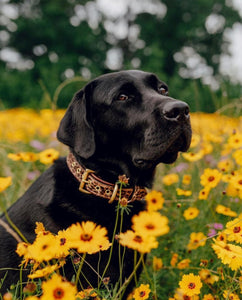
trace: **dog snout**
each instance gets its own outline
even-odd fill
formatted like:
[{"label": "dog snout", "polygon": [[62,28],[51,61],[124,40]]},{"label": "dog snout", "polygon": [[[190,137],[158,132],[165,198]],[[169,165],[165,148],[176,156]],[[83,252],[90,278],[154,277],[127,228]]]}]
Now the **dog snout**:
[{"label": "dog snout", "polygon": [[164,116],[167,120],[174,121],[181,121],[185,119],[188,119],[190,115],[189,114],[189,107],[185,102],[181,101],[170,101],[166,103],[162,110]]}]

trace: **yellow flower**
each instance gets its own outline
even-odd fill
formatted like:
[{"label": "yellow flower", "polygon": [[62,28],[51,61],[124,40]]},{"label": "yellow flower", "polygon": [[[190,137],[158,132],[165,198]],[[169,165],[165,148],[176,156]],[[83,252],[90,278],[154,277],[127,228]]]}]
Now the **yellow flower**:
[{"label": "yellow flower", "polygon": [[147,206],[147,210],[150,211],[154,211],[162,209],[164,201],[164,199],[162,193],[154,190],[152,191],[146,195],[145,199],[146,199]]},{"label": "yellow flower", "polygon": [[166,216],[162,216],[159,212],[153,212],[143,211],[139,213],[139,215],[132,216],[132,224],[133,222],[132,228],[136,233],[140,233],[140,235],[147,235],[160,236],[168,233],[169,232],[168,219]]},{"label": "yellow flower", "polygon": [[43,295],[41,296],[41,300],[75,300],[76,298],[75,296],[77,292],[76,287],[69,282],[65,281],[62,277],[54,273],[50,280],[46,281],[48,282],[43,282],[42,285]]},{"label": "yellow flower", "polygon": [[64,265],[63,261],[62,263],[58,265],[58,264],[50,266],[47,266],[42,269],[39,269],[37,270],[33,273],[29,275],[28,274],[28,278],[32,279],[44,277],[51,275],[52,273]]},{"label": "yellow flower", "polygon": [[0,192],[2,192],[9,187],[12,183],[12,179],[9,175],[9,177],[0,177]]},{"label": "yellow flower", "polygon": [[216,187],[219,182],[220,182],[222,175],[217,169],[213,169],[207,168],[207,170],[206,168],[200,178],[200,182],[202,186],[212,188]]},{"label": "yellow flower", "polygon": [[163,262],[161,258],[157,258],[155,255],[153,258],[153,269],[154,271],[158,271],[158,270],[162,269],[163,265]]},{"label": "yellow flower", "polygon": [[133,231],[129,230],[124,233],[120,233],[118,237],[119,237],[119,241],[121,245],[126,246],[129,248],[136,250],[142,253],[149,253],[153,248],[157,248],[158,247],[158,243],[154,236],[149,236],[145,235],[143,236],[138,233],[137,233]]},{"label": "yellow flower", "polygon": [[111,245],[109,241],[107,235],[107,229],[90,221],[86,222],[79,223],[71,225],[66,231],[65,234],[69,248],[75,248],[80,253],[85,253],[92,254],[100,251],[101,250],[107,250]]},{"label": "yellow flower", "polygon": [[237,215],[238,214],[230,209],[230,208],[219,204],[219,206],[218,204],[215,210],[217,213],[232,217],[236,217]]},{"label": "yellow flower", "polygon": [[179,178],[177,174],[173,173],[171,174],[169,174],[165,176],[163,176],[162,182],[166,185],[168,186],[178,182],[179,180]]},{"label": "yellow flower", "polygon": [[197,153],[191,152],[186,153],[182,153],[182,155],[186,160],[190,162],[194,162],[199,160],[203,158],[204,156],[204,151],[202,150],[198,151]]},{"label": "yellow flower", "polygon": [[215,299],[212,294],[207,294],[203,296],[202,300],[215,300]]},{"label": "yellow flower", "polygon": [[192,191],[188,190],[184,190],[179,188],[176,188],[177,195],[180,196],[191,196],[192,195]]},{"label": "yellow flower", "polygon": [[239,243],[242,244],[242,220],[238,218],[235,219],[231,221],[226,224],[226,230],[225,228],[224,233],[228,235],[227,239],[230,241],[234,241]]},{"label": "yellow flower", "polygon": [[175,252],[172,256],[170,263],[172,267],[173,265],[173,267],[177,264],[178,258],[178,254],[176,253]]},{"label": "yellow flower", "polygon": [[200,294],[200,290],[202,286],[202,283],[200,277],[197,275],[192,274],[194,273],[189,273],[191,274],[186,275],[188,274],[183,275],[182,279],[179,283],[180,288],[184,291],[184,293],[188,295],[189,296],[197,295]]},{"label": "yellow flower", "polygon": [[241,147],[242,147],[242,134],[238,133],[234,133],[236,134],[231,135],[228,140],[228,144],[230,148],[237,149]]},{"label": "yellow flower", "polygon": [[228,264],[229,266],[232,270],[236,270],[242,267],[242,248],[239,246],[234,245],[232,244],[228,244],[222,241],[218,241],[214,239],[214,244],[212,244],[212,247],[218,257],[219,258],[220,258],[223,264]]},{"label": "yellow flower", "polygon": [[203,270],[199,271],[199,275],[202,281],[203,281],[207,284],[213,284],[219,280],[219,276],[213,274],[207,269],[201,269]]},{"label": "yellow flower", "polygon": [[240,300],[240,298],[237,294],[233,293],[230,291],[225,290],[223,294],[223,296],[225,299],[232,300]]},{"label": "yellow flower", "polygon": [[58,160],[59,154],[60,153],[56,150],[51,148],[52,149],[47,149],[39,153],[39,159],[41,163],[45,164],[49,164],[53,163],[57,158]]},{"label": "yellow flower", "polygon": [[233,184],[235,188],[235,189],[242,190],[242,174],[236,174],[236,175],[232,177],[231,182],[231,184]]},{"label": "yellow flower", "polygon": [[191,181],[191,177],[192,179],[191,175],[187,174],[186,173],[183,177],[182,182],[184,185],[189,185]]},{"label": "yellow flower", "polygon": [[201,246],[204,246],[206,243],[206,239],[207,239],[205,235],[201,232],[196,233],[194,232],[190,234],[190,240],[188,245],[187,246],[188,250],[194,250]]},{"label": "yellow flower", "polygon": [[199,135],[197,134],[192,134],[192,136],[190,148],[196,147],[199,143],[201,139]]},{"label": "yellow flower", "polygon": [[133,294],[133,298],[136,300],[144,300],[149,298],[150,291],[151,291],[149,287],[149,284],[141,284],[139,287],[134,290]]},{"label": "yellow flower", "polygon": [[233,161],[230,159],[224,159],[220,161],[219,161],[217,165],[219,170],[223,172],[228,172],[233,169],[234,165]]},{"label": "yellow flower", "polygon": [[[50,234],[42,235],[38,235],[35,240],[34,243],[28,246],[28,251],[27,258],[30,258],[40,263],[44,261],[48,261],[54,258],[56,258],[56,253],[58,250],[58,245],[57,245],[55,236],[53,234],[49,233]],[[26,259],[26,254],[25,257]]]},{"label": "yellow flower", "polygon": [[188,268],[191,261],[190,259],[184,259],[177,264],[178,269],[183,269]]},{"label": "yellow flower", "polygon": [[198,216],[199,212],[199,210],[195,207],[191,207],[187,209],[186,209],[183,214],[183,215],[186,220],[190,220],[196,218]]},{"label": "yellow flower", "polygon": [[198,195],[199,200],[207,200],[210,190],[211,190],[210,187],[204,187],[199,193],[199,197]]},{"label": "yellow flower", "polygon": [[[76,298],[77,300],[80,299],[85,299],[96,298],[93,300],[98,300],[101,298],[97,297],[97,294],[93,288],[86,288],[88,289],[84,289],[83,291],[78,292],[77,296],[76,294]],[[104,299],[105,298],[101,299],[104,300]]]},{"label": "yellow flower", "polygon": [[181,290],[183,289],[177,288],[175,292],[174,299],[177,300],[199,300],[199,296],[197,295],[190,296],[183,292],[185,291]]},{"label": "yellow flower", "polygon": [[239,166],[242,166],[242,149],[240,149],[236,150],[233,154],[234,155],[232,155],[236,162]]}]

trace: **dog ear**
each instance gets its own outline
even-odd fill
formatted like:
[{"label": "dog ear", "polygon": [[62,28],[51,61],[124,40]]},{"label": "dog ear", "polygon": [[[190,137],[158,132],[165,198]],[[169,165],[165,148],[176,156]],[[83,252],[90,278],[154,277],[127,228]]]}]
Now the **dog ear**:
[{"label": "dog ear", "polygon": [[62,120],[61,120],[59,128],[57,132],[57,137],[59,141],[73,148],[76,153],[82,157],[86,159],[93,155],[95,151],[95,144],[94,131],[92,126],[89,122],[87,118],[88,118],[87,106],[85,94],[83,90],[76,93],[69,106]]}]

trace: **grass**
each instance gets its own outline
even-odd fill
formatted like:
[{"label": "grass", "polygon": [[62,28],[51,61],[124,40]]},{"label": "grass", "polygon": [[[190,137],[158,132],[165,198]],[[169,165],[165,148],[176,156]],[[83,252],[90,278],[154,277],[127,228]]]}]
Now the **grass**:
[{"label": "grass", "polygon": [[[192,113],[191,117],[193,130],[193,140],[188,156],[181,154],[176,163],[169,165],[158,165],[153,191],[161,191],[165,200],[160,213],[168,218],[170,229],[168,233],[157,238],[160,246],[150,252],[142,274],[137,286],[136,293],[129,299],[201,299],[205,300],[220,299],[239,299],[242,292],[242,276],[241,272],[242,262],[241,233],[227,232],[230,228],[238,230],[241,225],[242,213],[242,183],[242,117],[233,118],[217,114]],[[54,133],[63,114],[63,110],[42,110],[38,112],[24,109],[15,109],[0,112],[0,177],[12,177],[12,184],[0,193],[0,206],[2,210],[12,204],[49,165],[38,157],[35,161],[21,158],[17,161],[8,158],[8,154],[24,152],[39,153],[45,149],[54,148],[62,155],[66,155],[68,149],[57,142]],[[14,287],[4,299],[23,299],[32,295],[41,295],[41,281],[43,290],[45,294],[58,284],[49,274],[39,279],[33,279],[38,288],[33,291],[22,292],[21,296],[14,296]],[[199,276],[202,286],[198,293],[189,296],[189,291],[179,289],[179,283],[183,280],[183,275],[192,273]],[[110,292],[111,287],[108,287],[109,293],[101,288],[90,294],[79,294],[79,299],[119,299],[121,286]],[[194,242],[191,247],[190,234],[201,232],[203,237]],[[191,211],[191,218],[185,219],[184,212],[190,208],[195,209],[199,212],[197,216]],[[215,252],[214,246],[218,242],[220,251]],[[239,253],[235,251],[231,244],[239,247]],[[227,222],[237,220],[237,226]],[[218,205],[226,207],[218,211]],[[235,240],[239,234],[241,239]],[[224,231],[227,225],[228,229]]]}]

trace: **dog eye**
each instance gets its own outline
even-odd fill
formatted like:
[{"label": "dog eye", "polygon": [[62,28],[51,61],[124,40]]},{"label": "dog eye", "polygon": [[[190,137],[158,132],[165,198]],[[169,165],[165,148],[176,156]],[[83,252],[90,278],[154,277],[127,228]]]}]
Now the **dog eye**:
[{"label": "dog eye", "polygon": [[165,96],[169,95],[168,94],[168,90],[164,87],[163,86],[158,88],[159,93]]},{"label": "dog eye", "polygon": [[129,97],[128,96],[124,94],[121,94],[118,96],[118,100],[123,101],[125,101],[129,99]]}]

